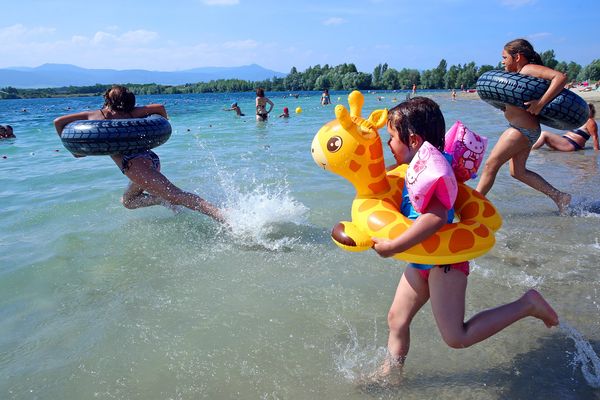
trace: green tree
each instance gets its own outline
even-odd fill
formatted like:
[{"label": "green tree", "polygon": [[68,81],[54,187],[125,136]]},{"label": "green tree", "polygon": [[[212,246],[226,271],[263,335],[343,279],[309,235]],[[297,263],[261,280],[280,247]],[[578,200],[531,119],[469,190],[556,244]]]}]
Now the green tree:
[{"label": "green tree", "polygon": [[440,89],[444,87],[444,78],[446,74],[447,70],[447,63],[445,59],[442,59],[438,65],[432,72],[432,84],[431,88],[433,88]]},{"label": "green tree", "polygon": [[578,75],[581,71],[582,70],[582,66],[574,62],[570,62],[567,66],[567,68],[566,73],[569,81],[573,81],[576,80]]},{"label": "green tree", "polygon": [[554,69],[558,63],[559,62],[555,59],[555,55],[554,50],[547,50],[540,54],[540,56],[544,65],[550,68]]},{"label": "green tree", "polygon": [[600,59],[595,59],[587,66],[581,70],[578,76],[578,80],[596,81],[600,80]]},{"label": "green tree", "polygon": [[399,72],[392,68],[388,68],[383,74],[381,82],[382,84],[381,88],[388,90],[392,90],[396,89],[400,87],[399,80]]},{"label": "green tree", "polygon": [[445,85],[444,83],[444,85],[446,89],[451,89],[455,88],[460,85],[457,85],[458,75],[459,75],[460,63],[458,67],[453,65],[449,68],[444,78]]}]

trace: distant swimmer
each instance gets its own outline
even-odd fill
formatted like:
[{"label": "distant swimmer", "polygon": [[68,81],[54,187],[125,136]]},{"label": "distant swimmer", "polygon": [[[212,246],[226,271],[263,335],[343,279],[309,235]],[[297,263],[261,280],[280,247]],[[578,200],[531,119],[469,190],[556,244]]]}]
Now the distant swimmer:
[{"label": "distant swimmer", "polygon": [[13,128],[9,125],[4,125],[6,126],[0,125],[0,139],[16,138],[14,137],[16,137],[13,132]]},{"label": "distant swimmer", "polygon": [[237,116],[244,116],[246,115],[241,112],[241,108],[238,106],[237,102],[235,102],[231,104],[230,108],[223,109],[226,111],[235,111]]},{"label": "distant swimmer", "polygon": [[288,107],[284,107],[283,109],[283,113],[278,116],[280,118],[288,118],[290,117],[289,112],[289,111]]}]

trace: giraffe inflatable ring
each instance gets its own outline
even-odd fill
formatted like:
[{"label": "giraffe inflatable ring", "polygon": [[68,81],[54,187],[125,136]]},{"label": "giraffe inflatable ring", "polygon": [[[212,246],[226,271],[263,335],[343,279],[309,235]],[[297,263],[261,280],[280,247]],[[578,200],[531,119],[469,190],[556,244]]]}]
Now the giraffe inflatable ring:
[{"label": "giraffe inflatable ring", "polygon": [[[387,110],[376,110],[366,119],[360,116],[365,97],[359,92],[354,91],[348,96],[350,111],[340,104],[335,107],[336,118],[323,126],[314,137],[311,148],[313,158],[318,166],[345,178],[354,186],[356,193],[351,209],[351,221],[342,221],[336,224],[332,231],[332,238],[339,247],[349,251],[363,251],[372,248],[372,237],[395,238],[407,230],[413,222],[399,212],[408,165],[402,165],[386,173],[382,142],[377,130],[387,123]],[[463,183],[458,183],[456,200],[454,204],[455,214],[460,221],[447,224],[432,236],[402,253],[396,254],[396,258],[415,263],[440,265],[466,261],[482,255],[491,249],[495,243],[494,232],[500,228],[502,221],[498,212],[489,200]]]}]

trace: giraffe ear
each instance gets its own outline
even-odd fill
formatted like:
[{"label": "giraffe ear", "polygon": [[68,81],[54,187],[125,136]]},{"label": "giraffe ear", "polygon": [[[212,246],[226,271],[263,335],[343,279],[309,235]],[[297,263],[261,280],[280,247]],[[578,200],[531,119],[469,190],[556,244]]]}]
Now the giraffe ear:
[{"label": "giraffe ear", "polygon": [[335,108],[335,112],[336,118],[342,126],[346,131],[351,131],[352,129],[355,125],[352,120],[350,114],[346,108],[342,105],[337,105]]},{"label": "giraffe ear", "polygon": [[371,113],[368,119],[369,123],[370,121],[376,128],[380,128],[386,125],[388,117],[388,111],[387,109],[384,109],[380,110],[376,110]]}]

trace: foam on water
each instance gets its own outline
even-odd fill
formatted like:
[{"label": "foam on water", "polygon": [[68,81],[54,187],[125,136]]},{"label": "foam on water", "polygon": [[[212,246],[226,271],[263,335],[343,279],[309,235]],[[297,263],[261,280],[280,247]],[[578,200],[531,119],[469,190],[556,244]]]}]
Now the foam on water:
[{"label": "foam on water", "polygon": [[566,322],[560,322],[560,328],[567,337],[573,340],[575,347],[575,352],[571,363],[574,369],[580,366],[583,375],[587,383],[594,388],[600,388],[600,358],[591,345],[589,341],[584,338],[582,334]]}]

